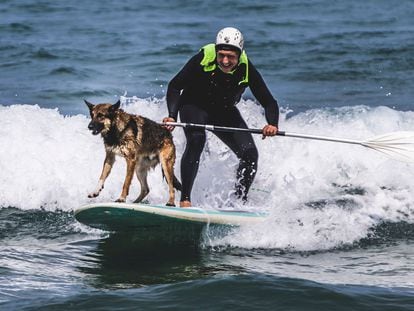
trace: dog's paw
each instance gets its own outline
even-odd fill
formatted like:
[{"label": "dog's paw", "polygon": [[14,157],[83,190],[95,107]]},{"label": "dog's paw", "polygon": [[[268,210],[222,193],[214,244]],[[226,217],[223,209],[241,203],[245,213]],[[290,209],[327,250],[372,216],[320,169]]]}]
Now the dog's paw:
[{"label": "dog's paw", "polygon": [[173,203],[168,202],[167,201],[166,206],[174,207],[177,206]]},{"label": "dog's paw", "polygon": [[126,200],[122,198],[118,198],[115,202],[120,203],[125,203]]},{"label": "dog's paw", "polygon": [[88,194],[88,198],[95,198],[99,196],[99,192],[95,192]]}]

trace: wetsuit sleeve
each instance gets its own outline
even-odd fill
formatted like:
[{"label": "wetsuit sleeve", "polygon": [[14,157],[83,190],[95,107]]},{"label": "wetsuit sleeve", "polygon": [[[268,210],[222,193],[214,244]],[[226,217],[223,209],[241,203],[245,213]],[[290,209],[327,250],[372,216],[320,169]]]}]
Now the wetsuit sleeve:
[{"label": "wetsuit sleeve", "polygon": [[200,66],[200,63],[203,57],[203,52],[201,52],[196,55],[192,57],[168,84],[166,99],[169,113],[169,117],[171,117],[177,120],[178,113],[180,106],[180,98],[182,90],[186,88],[192,80]]},{"label": "wetsuit sleeve", "polygon": [[273,125],[278,127],[279,117],[279,107],[277,102],[272,95],[265,83],[262,77],[253,64],[249,60],[249,86],[254,96],[264,108],[265,112],[265,116],[268,123],[269,124]]}]

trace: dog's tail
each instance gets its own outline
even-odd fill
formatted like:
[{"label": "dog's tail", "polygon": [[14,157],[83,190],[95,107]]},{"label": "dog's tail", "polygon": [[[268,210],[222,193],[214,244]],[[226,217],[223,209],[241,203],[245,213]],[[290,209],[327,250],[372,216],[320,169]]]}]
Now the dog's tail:
[{"label": "dog's tail", "polygon": [[[173,186],[176,190],[181,191],[182,191],[182,185],[181,183],[175,175],[173,177]],[[163,170],[162,168],[162,173],[163,179],[165,179],[165,175]]]},{"label": "dog's tail", "polygon": [[174,174],[173,184],[174,188],[179,191],[182,191],[182,185],[181,183],[175,175]]}]

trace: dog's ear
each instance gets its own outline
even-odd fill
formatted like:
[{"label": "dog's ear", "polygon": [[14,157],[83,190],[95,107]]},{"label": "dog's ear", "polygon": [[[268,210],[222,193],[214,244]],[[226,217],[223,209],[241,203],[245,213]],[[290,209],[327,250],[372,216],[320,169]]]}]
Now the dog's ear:
[{"label": "dog's ear", "polygon": [[120,108],[120,100],[119,100],[109,108],[109,111],[113,113],[114,112]]},{"label": "dog's ear", "polygon": [[94,107],[94,105],[86,100],[84,100],[85,104],[88,106],[90,113],[91,115],[92,113],[92,111]]}]

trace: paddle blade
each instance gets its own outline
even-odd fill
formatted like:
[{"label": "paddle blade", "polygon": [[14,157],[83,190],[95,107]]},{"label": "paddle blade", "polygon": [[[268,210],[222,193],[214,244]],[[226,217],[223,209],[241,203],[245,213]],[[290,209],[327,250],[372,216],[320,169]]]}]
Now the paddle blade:
[{"label": "paddle blade", "polygon": [[394,159],[405,162],[414,163],[414,132],[404,131],[400,131],[377,136],[364,142],[360,143],[365,146],[373,149],[383,153]]}]

